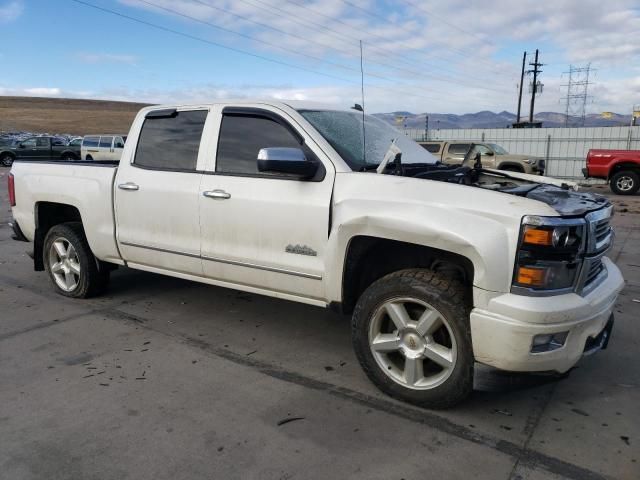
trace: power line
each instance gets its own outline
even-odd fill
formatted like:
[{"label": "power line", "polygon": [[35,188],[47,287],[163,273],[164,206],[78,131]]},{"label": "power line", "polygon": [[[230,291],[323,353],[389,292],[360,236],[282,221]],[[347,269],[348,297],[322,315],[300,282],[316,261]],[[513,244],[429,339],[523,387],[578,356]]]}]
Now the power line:
[{"label": "power line", "polygon": [[[353,53],[326,43],[318,41],[312,41],[307,38],[286,31],[261,22],[256,21],[244,16],[236,14],[226,9],[212,5],[201,0],[192,0],[193,2],[215,10],[221,11],[246,21],[304,41],[309,43],[322,45],[327,48],[340,52],[348,56],[354,57]],[[402,71],[417,76],[422,76],[434,79],[434,81],[445,83],[453,83],[467,87],[471,86],[478,89],[502,93],[502,90],[494,89],[474,84],[465,83],[450,77],[436,75],[406,68],[397,66],[387,62],[371,60],[367,63],[385,67],[397,71]],[[291,13],[272,6],[268,6],[267,10],[277,9],[291,16]],[[321,13],[302,5],[297,5],[316,13]],[[240,0],[250,5],[255,6],[255,4],[247,0]],[[321,28],[334,32],[336,31],[320,25]],[[308,23],[315,23],[304,19],[302,21]],[[388,54],[396,55],[394,52],[387,51]],[[260,3],[265,3],[258,0],[254,0]],[[301,23],[299,21],[292,20],[296,23]],[[379,79],[385,77],[378,75]],[[177,13],[178,15],[187,16],[183,14]],[[293,18],[300,18],[295,16]],[[379,49],[380,47],[373,47]]]},{"label": "power line", "polygon": [[[482,63],[493,68],[496,66],[480,58],[477,58],[475,54],[470,54],[464,51],[449,46],[443,45],[441,48],[445,50],[449,50],[459,55],[472,59],[477,62]],[[388,18],[383,17],[375,12],[360,6],[348,0],[340,0],[344,3],[355,9],[359,10],[371,17],[379,19],[387,23],[389,22]],[[449,58],[441,55],[434,55],[434,53],[425,49],[412,46],[403,43],[401,45],[408,49],[422,52],[429,56],[433,56],[445,60],[449,60]]]},{"label": "power line", "polygon": [[[223,49],[269,62],[323,76],[339,80],[354,85],[359,85],[360,83],[349,79],[287,62],[253,53],[245,50],[229,46],[180,31],[138,18],[113,10],[90,3],[83,0],[70,0],[76,3],[122,18],[168,33],[179,36]],[[403,91],[372,84],[365,84],[367,87],[395,93],[405,95],[424,98],[429,100],[440,99],[437,97],[431,97],[407,91]]]},{"label": "power line", "polygon": [[[210,27],[235,34],[255,41],[261,43],[298,55],[313,59],[319,62],[328,64],[346,70],[358,72],[361,73],[359,69],[329,61],[319,57],[303,53],[262,40],[256,38],[206,21],[162,6],[147,0],[137,0],[140,2],[167,12]],[[411,86],[398,82],[392,78],[375,73],[368,72],[368,76],[395,83],[397,85],[410,87]],[[442,91],[432,90],[437,93],[448,93]]]},{"label": "power line", "polygon": [[[330,20],[333,22],[344,25],[354,31],[378,38],[384,41],[389,41],[389,39],[373,32],[367,32],[339,19],[326,14],[323,12],[292,0],[285,0],[286,2],[314,13]],[[381,47],[367,41],[368,49],[374,49],[402,60],[403,63],[413,66],[415,66],[416,60],[386,48]],[[318,23],[306,19],[302,19],[305,23],[309,23],[338,34],[346,38],[359,41],[360,39],[335,30]],[[253,2],[258,2],[262,4],[267,5],[269,9],[274,8],[296,18],[302,18],[290,12],[268,4],[261,0],[250,0]],[[430,56],[431,53],[421,49],[417,49],[404,43],[398,44],[410,50],[422,51]],[[373,13],[368,10],[351,3],[347,0],[343,0],[345,3],[363,11],[368,14]],[[439,70],[446,71],[458,76],[458,72],[444,67],[437,67]],[[389,22],[382,17],[374,14],[374,18],[381,17],[385,22]],[[249,0],[240,0],[247,4]]]}]

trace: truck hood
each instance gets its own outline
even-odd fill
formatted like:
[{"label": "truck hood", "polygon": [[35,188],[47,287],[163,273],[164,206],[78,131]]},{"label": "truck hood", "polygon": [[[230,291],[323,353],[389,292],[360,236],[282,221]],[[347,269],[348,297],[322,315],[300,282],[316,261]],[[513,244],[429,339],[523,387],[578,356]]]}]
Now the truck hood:
[{"label": "truck hood", "polygon": [[549,184],[538,184],[536,185],[524,185],[508,190],[502,190],[503,193],[522,196],[529,199],[545,203],[551,207],[560,215],[564,217],[580,217],[590,212],[607,206],[609,202],[607,198],[603,196],[595,194],[575,191],[571,189]]}]

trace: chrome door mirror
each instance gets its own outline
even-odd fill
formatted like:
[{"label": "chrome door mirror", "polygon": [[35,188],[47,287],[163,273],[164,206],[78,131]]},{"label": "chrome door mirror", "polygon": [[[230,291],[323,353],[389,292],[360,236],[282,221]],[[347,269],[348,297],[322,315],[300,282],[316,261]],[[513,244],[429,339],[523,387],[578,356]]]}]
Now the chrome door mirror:
[{"label": "chrome door mirror", "polygon": [[262,172],[287,174],[297,176],[301,178],[310,178],[314,176],[318,170],[318,163],[307,159],[302,149],[297,148],[277,147],[260,149],[257,160],[258,171]]}]

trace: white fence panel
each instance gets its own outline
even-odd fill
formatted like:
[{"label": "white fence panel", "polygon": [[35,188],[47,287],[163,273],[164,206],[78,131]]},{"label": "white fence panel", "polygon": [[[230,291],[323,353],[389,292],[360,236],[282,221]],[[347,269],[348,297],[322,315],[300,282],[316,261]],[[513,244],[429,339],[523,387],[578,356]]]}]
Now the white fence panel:
[{"label": "white fence panel", "polygon": [[[640,126],[623,126],[618,127],[554,128],[524,129],[438,129],[429,131],[428,140],[458,141],[462,140],[497,143],[511,153],[530,155],[547,159],[547,175],[565,178],[582,178],[581,170],[584,166],[587,153],[590,149],[640,149]],[[425,140],[425,131],[407,129],[404,133],[416,140]]]}]

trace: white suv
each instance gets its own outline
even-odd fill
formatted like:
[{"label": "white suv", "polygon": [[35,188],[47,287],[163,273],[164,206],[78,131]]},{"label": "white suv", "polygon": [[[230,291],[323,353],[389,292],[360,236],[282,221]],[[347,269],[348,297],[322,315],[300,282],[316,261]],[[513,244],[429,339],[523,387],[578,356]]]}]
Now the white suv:
[{"label": "white suv", "polygon": [[104,135],[96,136],[85,136],[81,147],[81,158],[85,160],[106,161],[119,161],[121,157],[125,142],[127,137],[124,135]]}]

